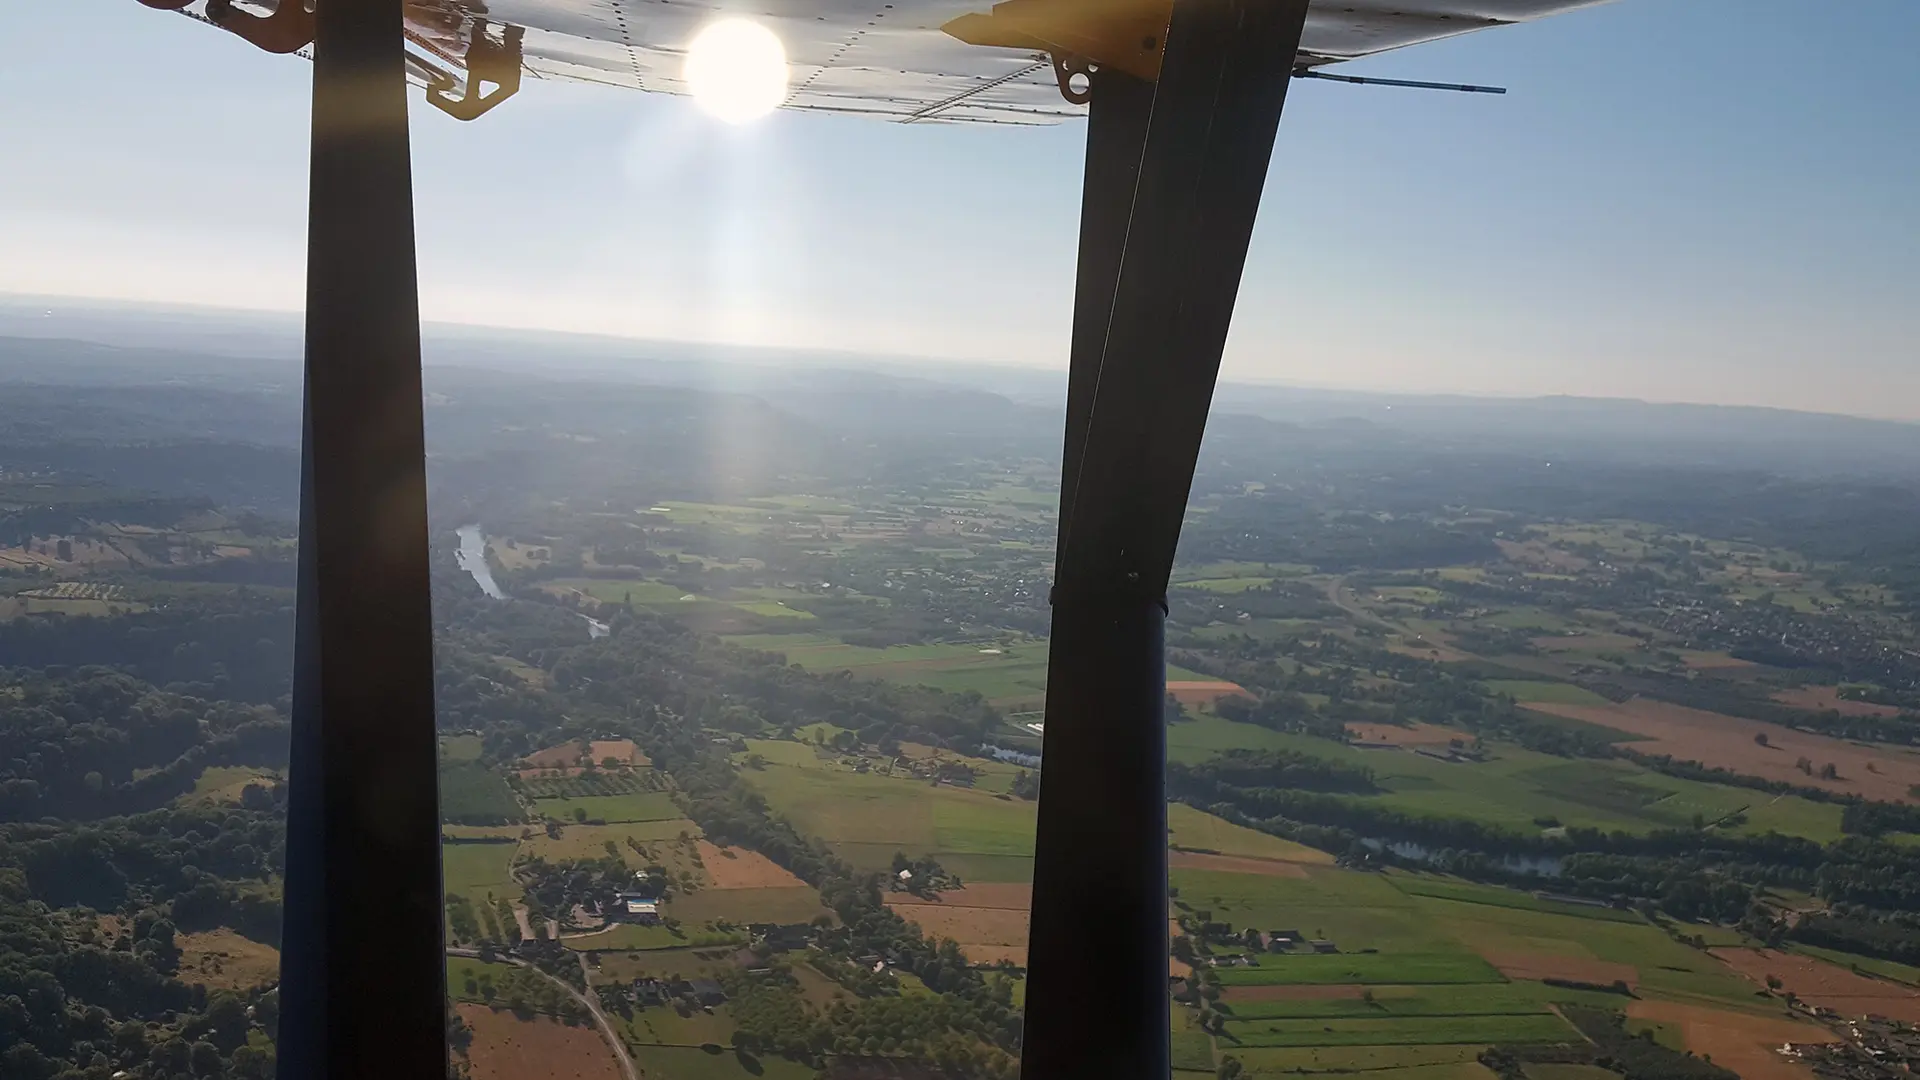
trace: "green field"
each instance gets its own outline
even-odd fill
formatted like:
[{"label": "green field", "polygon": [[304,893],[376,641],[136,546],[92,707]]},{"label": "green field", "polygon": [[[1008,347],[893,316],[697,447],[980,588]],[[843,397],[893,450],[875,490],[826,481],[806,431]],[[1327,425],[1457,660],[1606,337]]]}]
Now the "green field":
[{"label": "green field", "polygon": [[1626,761],[1559,758],[1503,743],[1492,743],[1492,759],[1482,762],[1448,762],[1407,752],[1359,749],[1326,739],[1281,733],[1204,714],[1168,728],[1169,756],[1192,764],[1232,749],[1290,750],[1371,769],[1383,793],[1363,798],[1408,814],[1468,818],[1520,832],[1538,832],[1544,823],[1632,832],[1691,827],[1696,817],[1708,824],[1743,810],[1748,820],[1736,830],[1743,833],[1780,832],[1825,842],[1839,838],[1840,807],[1790,796],[1774,797],[1747,789],[1669,777]]},{"label": "green field", "polygon": [[1492,1075],[1473,1061],[1480,1047],[1442,1044],[1423,1045],[1389,1045],[1370,1047],[1237,1048],[1231,1051],[1251,1071],[1258,1073],[1365,1073],[1370,1080],[1380,1077],[1419,1073],[1436,1077],[1461,1075],[1456,1073],[1437,1071],[1470,1067],[1478,1070],[1478,1080],[1485,1080]]},{"label": "green field", "polygon": [[1554,987],[1535,981],[1523,981],[1478,984],[1376,985],[1368,987],[1374,1000],[1352,997],[1233,1002],[1216,1006],[1232,1020],[1344,1018],[1377,1018],[1403,1016],[1483,1016],[1548,1014],[1553,1004],[1570,1003],[1617,1009],[1624,1000],[1619,995]]},{"label": "green field", "polygon": [[1431,1016],[1294,1020],[1265,1020],[1230,1023],[1227,1030],[1241,1045],[1254,1047],[1355,1046],[1556,1042],[1578,1038],[1571,1026],[1551,1012],[1535,1015]]},{"label": "green field", "polygon": [[1332,855],[1256,830],[1237,825],[1182,803],[1171,803],[1168,807],[1169,844],[1182,849],[1213,852],[1225,855],[1327,864],[1332,862]]},{"label": "green field", "polygon": [[1032,857],[1036,804],[1022,800],[997,798],[990,793],[868,773],[861,774],[826,761],[812,767],[776,764],[740,774],[776,811],[790,817],[801,832],[836,845],[853,844],[883,853],[889,863],[894,850],[915,854]]},{"label": "green field", "polygon": [[566,948],[577,951],[639,951],[688,948],[699,949],[744,944],[748,938],[744,931],[717,931],[695,928],[683,928],[677,933],[663,925],[645,926],[634,924],[620,924],[598,933],[562,936],[561,942]]},{"label": "green field", "polygon": [[442,844],[443,888],[446,893],[467,896],[477,908],[483,905],[490,906],[489,895],[496,899],[518,898],[521,893],[519,886],[513,882],[508,870],[518,845],[514,842],[496,841],[492,842],[446,842]]},{"label": "green field", "polygon": [[524,820],[524,814],[511,789],[499,774],[476,763],[442,760],[438,772],[439,791],[442,821],[469,824],[492,824]]},{"label": "green field", "polygon": [[586,820],[612,823],[645,822],[672,820],[682,817],[682,812],[666,792],[636,792],[628,794],[542,799],[534,800],[533,809],[536,815],[566,822],[577,820],[581,813]]},{"label": "green field", "polygon": [[609,854],[606,845],[611,843],[617,853],[634,869],[644,869],[646,862],[628,841],[657,847],[676,839],[683,833],[690,837],[701,836],[700,828],[689,819],[670,820],[602,825],[567,825],[561,828],[561,837],[553,838],[537,827],[523,846],[527,855],[543,857],[550,862],[604,858]]},{"label": "green field", "polygon": [[1635,913],[1606,907],[1593,907],[1538,898],[1527,892],[1493,886],[1480,885],[1433,875],[1410,873],[1395,873],[1389,877],[1398,889],[1409,895],[1429,897],[1598,920],[1644,924],[1644,920]]},{"label": "green field", "polygon": [[690,925],[722,921],[738,924],[757,923],[804,924],[827,912],[816,890],[809,886],[780,886],[748,889],[724,889],[706,888],[676,895],[667,904],[666,913]]},{"label": "green field", "polygon": [[440,748],[442,756],[452,761],[469,762],[477,760],[481,755],[483,748],[483,741],[479,735],[464,734],[444,737],[441,741]]},{"label": "green field", "polygon": [[1920,968],[1896,962],[1813,946],[1795,943],[1791,946],[1792,950],[1827,961],[1844,968],[1856,968],[1863,973],[1920,988]]},{"label": "green field", "polygon": [[1519,702],[1536,702],[1581,705],[1605,705],[1608,699],[1578,686],[1566,683],[1539,681],[1505,680],[1490,680],[1485,683],[1489,690],[1509,695]]},{"label": "green field", "polygon": [[[780,653],[790,662],[811,671],[849,671],[858,677],[929,686],[952,693],[975,692],[1000,705],[1026,705],[1044,700],[1048,652],[1045,640],[962,642],[877,648],[850,645],[820,632],[728,635],[724,640],[743,647]],[[1171,681],[1209,681],[1211,677],[1169,664],[1166,676]]]},{"label": "green field", "polygon": [[1493,967],[1476,956],[1462,952],[1428,954],[1378,953],[1272,955],[1262,958],[1259,966],[1221,969],[1217,973],[1223,986],[1386,984],[1465,984],[1501,982],[1501,976]]}]

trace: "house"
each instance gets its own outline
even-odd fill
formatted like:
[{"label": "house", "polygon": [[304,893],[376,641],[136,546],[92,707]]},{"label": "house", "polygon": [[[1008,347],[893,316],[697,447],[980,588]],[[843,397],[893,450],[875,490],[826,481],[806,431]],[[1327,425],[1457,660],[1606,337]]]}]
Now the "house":
[{"label": "house", "polygon": [[634,980],[632,988],[634,1000],[642,1007],[663,1004],[669,996],[667,989],[659,980],[647,976]]},{"label": "house", "polygon": [[695,999],[703,1006],[715,1006],[725,1003],[727,996],[718,983],[710,979],[696,979],[690,981],[691,991]]},{"label": "house", "polygon": [[1309,943],[1315,953],[1326,954],[1338,953],[1339,949],[1337,944],[1330,940],[1316,940]]},{"label": "house", "polygon": [[660,922],[659,901],[657,897],[637,892],[622,892],[617,894],[608,916],[612,918],[641,925],[654,925]]}]

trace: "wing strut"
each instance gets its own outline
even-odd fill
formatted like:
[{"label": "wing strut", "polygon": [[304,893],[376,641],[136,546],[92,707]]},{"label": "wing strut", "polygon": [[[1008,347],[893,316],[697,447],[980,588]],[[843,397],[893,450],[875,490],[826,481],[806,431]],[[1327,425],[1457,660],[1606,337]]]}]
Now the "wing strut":
[{"label": "wing strut", "polygon": [[1031,929],[1022,1070],[1024,1076],[1165,1079],[1170,1069],[1164,711],[1165,592],[1216,376],[1309,0],[1175,0],[1158,83],[1147,83],[1110,66],[1094,70],[1075,308]]},{"label": "wing strut", "polygon": [[424,1080],[446,1076],[443,938],[421,375],[402,0],[327,0],[317,6],[312,127],[304,430],[290,801],[278,1065],[280,1080]]}]

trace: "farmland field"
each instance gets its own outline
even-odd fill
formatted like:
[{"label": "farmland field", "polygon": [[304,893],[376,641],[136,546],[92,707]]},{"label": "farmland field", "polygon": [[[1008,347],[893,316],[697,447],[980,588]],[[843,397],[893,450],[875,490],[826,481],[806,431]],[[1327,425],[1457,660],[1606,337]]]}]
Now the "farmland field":
[{"label": "farmland field", "polygon": [[476,906],[487,903],[489,894],[496,899],[510,899],[520,896],[520,887],[512,881],[508,869],[516,851],[517,843],[508,841],[487,842],[442,842],[443,892],[467,896]]},{"label": "farmland field", "polygon": [[[1840,807],[1793,796],[1774,796],[1749,789],[1670,777],[1625,761],[1563,758],[1494,742],[1487,761],[1445,761],[1410,752],[1378,749],[1364,750],[1325,739],[1283,733],[1205,715],[1169,727],[1169,756],[1176,761],[1199,762],[1232,749],[1288,750],[1372,770],[1382,793],[1364,797],[1385,807],[1416,815],[1469,818],[1520,832],[1538,832],[1541,820],[1599,829],[1638,832],[1691,826],[1697,814],[1706,824],[1741,811],[1748,817],[1735,831],[1759,834],[1770,829],[1823,841],[1839,837]],[[1575,709],[1540,704],[1536,709]]]},{"label": "farmland field", "polygon": [[1241,1045],[1255,1047],[1420,1045],[1427,1044],[1485,1044],[1493,1042],[1556,1042],[1576,1037],[1572,1028],[1555,1014],[1542,1013],[1523,1015],[1457,1016],[1404,1016],[1369,1018],[1320,1018],[1305,1020],[1254,1020],[1229,1024],[1229,1031]]},{"label": "farmland field", "polygon": [[[1726,768],[1749,775],[1890,802],[1916,802],[1910,789],[1920,784],[1920,759],[1821,735],[1644,699],[1638,699],[1619,705],[1591,706],[1540,704],[1534,709],[1627,731],[1642,738],[1633,748]],[[1795,765],[1803,756],[1817,767],[1830,763],[1837,767],[1837,779],[1801,773]],[[1755,735],[1765,735],[1768,745],[1756,743]]]},{"label": "farmland field", "polygon": [[1468,953],[1435,954],[1397,953],[1316,954],[1273,956],[1263,959],[1260,966],[1230,968],[1217,973],[1223,986],[1370,984],[1456,984],[1491,983],[1501,981],[1501,974],[1483,960]]},{"label": "farmland field", "polygon": [[795,886],[779,886],[744,888],[703,888],[671,897],[666,907],[666,913],[691,925],[722,921],[738,924],[759,923],[800,924],[829,913],[812,887],[803,884]]},{"label": "farmland field", "polygon": [[[678,844],[678,838],[684,834],[690,839],[701,835],[698,826],[686,819],[602,825],[567,825],[560,828],[560,836],[556,838],[539,829],[522,845],[526,855],[544,858],[550,862],[575,859],[600,859],[608,854],[608,845],[634,869],[644,869],[647,857],[635,849],[636,844],[653,851],[657,856]],[[685,855],[684,862],[692,865],[692,855]]]},{"label": "farmland field", "polygon": [[621,1080],[622,1075],[611,1047],[592,1025],[570,1026],[545,1015],[522,1020],[507,1010],[496,1010],[480,1004],[464,1003],[457,1007],[460,1015],[474,1034],[467,1054],[472,1080]]},{"label": "farmland field", "polygon": [[524,815],[510,788],[498,773],[474,763],[442,760],[439,770],[439,794],[443,821],[467,824],[495,824],[521,821]]},{"label": "farmland field", "polygon": [[1780,979],[1784,988],[1813,1005],[1831,1008],[1845,1017],[1856,1018],[1873,1013],[1920,1025],[1920,990],[1896,982],[1862,976],[1847,969],[1810,956],[1752,948],[1722,948],[1712,950],[1713,955],[1758,985],[1764,985],[1769,975]]},{"label": "farmland field", "polygon": [[1168,806],[1169,837],[1171,846],[1226,855],[1281,860],[1313,864],[1330,864],[1334,860],[1327,853],[1252,829],[1234,824],[1181,803],[1173,803]]},{"label": "farmland field", "polygon": [[663,1080],[813,1080],[817,1070],[771,1055],[760,1056],[742,1055],[730,1050],[715,1053],[698,1046],[652,1046],[636,1048],[634,1052],[635,1062],[645,1069],[647,1077],[659,1077]]},{"label": "farmland field", "polygon": [[679,819],[683,813],[674,803],[672,797],[663,792],[636,792],[628,794],[537,799],[533,801],[533,812],[537,815],[563,821],[573,821],[583,815],[585,820],[612,823],[646,822]]}]

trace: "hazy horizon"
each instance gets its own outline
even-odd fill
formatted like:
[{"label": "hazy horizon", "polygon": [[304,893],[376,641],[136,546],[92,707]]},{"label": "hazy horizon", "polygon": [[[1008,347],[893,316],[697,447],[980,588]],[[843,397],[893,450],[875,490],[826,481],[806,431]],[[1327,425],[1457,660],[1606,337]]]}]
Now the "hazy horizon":
[{"label": "hazy horizon", "polygon": [[[745,345],[508,326],[423,320],[424,362],[429,367],[492,367],[527,375],[549,373],[577,379],[636,374],[618,369],[622,352],[644,353],[649,364],[861,372],[909,377],[995,393],[1029,404],[1055,404],[1053,394],[1032,392],[1042,380],[1064,398],[1066,368],[1007,361],[976,360],[771,345]],[[301,345],[301,311],[242,309],[95,298],[35,296],[0,292],[0,337],[75,341],[115,348],[181,352],[212,349],[223,334],[229,343],[211,353],[225,358],[297,361]],[[1395,401],[1512,404],[1567,402],[1602,405],[1720,409],[1920,426],[1920,418],[1797,407],[1594,394],[1403,390],[1222,374],[1220,390],[1247,389],[1297,392],[1326,402],[1363,401],[1390,409]],[[473,355],[447,357],[443,351],[457,343],[494,348],[526,342],[572,348],[559,367],[547,358],[477,364]],[[117,332],[103,332],[102,324],[77,325],[67,320],[105,313],[183,319],[193,323],[181,339],[155,338],[154,323],[125,325]],[[55,318],[52,333],[28,333],[34,326],[29,308],[43,304]],[[264,325],[280,341],[277,349],[258,349]]]},{"label": "hazy horizon", "polygon": [[[1788,0],[1703,0],[1685,7],[1619,0],[1560,17],[1405,50],[1350,67],[1356,73],[1507,84],[1504,99],[1301,82],[1293,87],[1222,373],[1232,382],[1383,393],[1519,398],[1557,396],[1754,406],[1920,421],[1920,243],[1919,75],[1902,46],[1920,33],[1920,6],[1862,0],[1842,19],[1811,20]],[[1084,125],[999,131],[784,112],[750,127],[722,129],[679,98],[534,82],[514,101],[472,126],[414,109],[423,316],[439,323],[1060,370],[1066,360]],[[21,11],[0,51],[0,98],[34,104],[0,113],[0,135],[14,151],[0,182],[0,292],[296,313],[303,295],[307,64],[263,55],[202,25],[118,0],[76,0]],[[73,79],[69,57],[89,56],[89,77]]]}]

